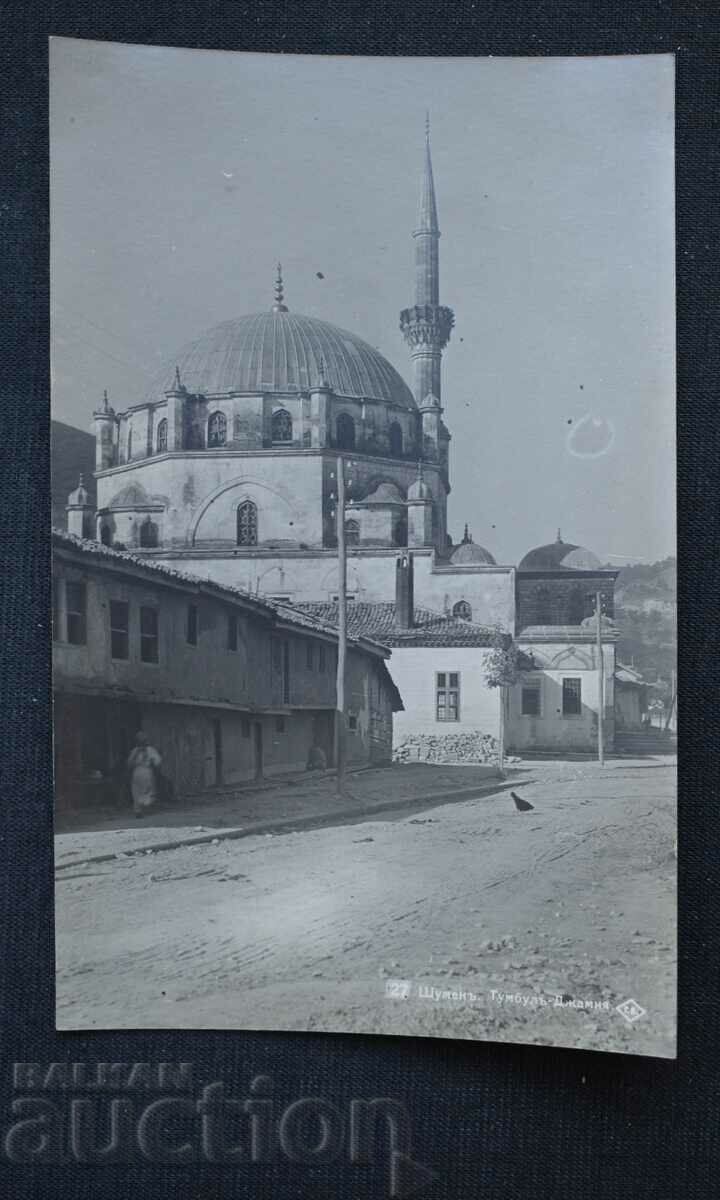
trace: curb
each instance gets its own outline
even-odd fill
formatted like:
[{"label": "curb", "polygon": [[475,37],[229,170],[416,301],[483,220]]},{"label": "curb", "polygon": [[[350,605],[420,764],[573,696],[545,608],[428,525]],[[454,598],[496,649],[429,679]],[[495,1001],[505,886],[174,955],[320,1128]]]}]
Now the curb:
[{"label": "curb", "polygon": [[333,812],[278,820],[248,826],[217,830],[212,832],[145,845],[141,847],[90,856],[55,865],[55,873],[77,867],[115,860],[120,857],[131,857],[174,849],[184,846],[200,845],[284,831],[293,832],[342,823],[353,818],[365,819],[376,813],[416,807],[423,807],[432,804],[438,806],[504,790],[515,785],[499,778],[491,783],[441,793],[414,797],[403,800],[385,801],[362,810],[355,807]]}]

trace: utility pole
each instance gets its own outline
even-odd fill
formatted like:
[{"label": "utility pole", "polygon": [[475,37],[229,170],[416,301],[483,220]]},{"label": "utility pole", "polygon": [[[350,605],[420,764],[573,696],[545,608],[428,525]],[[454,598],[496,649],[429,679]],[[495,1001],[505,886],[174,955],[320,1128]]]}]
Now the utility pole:
[{"label": "utility pole", "polygon": [[342,456],[337,456],[337,493],[336,518],[338,557],[338,646],[336,688],[336,705],[334,739],[334,753],[336,769],[336,782],[338,795],[342,794],[345,776],[346,756],[345,688],[347,637],[347,564],[345,526],[345,488],[344,465]]},{"label": "utility pole", "polygon": [[596,643],[598,667],[598,761],[600,765],[604,766],[604,726],[605,688],[603,651],[602,642],[602,630],[601,626],[602,616],[601,594],[598,590],[596,594]]}]

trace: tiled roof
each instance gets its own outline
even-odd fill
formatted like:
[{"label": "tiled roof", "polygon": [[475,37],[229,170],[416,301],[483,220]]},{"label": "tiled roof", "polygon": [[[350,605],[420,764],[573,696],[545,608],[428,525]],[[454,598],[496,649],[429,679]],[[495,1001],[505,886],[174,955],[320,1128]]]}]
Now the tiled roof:
[{"label": "tiled roof", "polygon": [[[78,552],[90,557],[126,565],[135,569],[143,575],[159,576],[173,582],[202,588],[222,599],[237,600],[251,607],[258,614],[271,620],[279,618],[287,624],[337,637],[337,623],[323,618],[321,613],[314,613],[282,603],[259,597],[245,590],[180,571],[161,562],[145,559],[126,551],[120,551],[93,540],[81,538],[66,531],[53,529],[52,534],[53,546]],[[355,641],[361,636],[365,642],[372,642],[372,634],[362,632],[354,633],[348,629],[348,636]],[[385,645],[375,641],[375,649],[385,650]]]},{"label": "tiled roof", "polygon": [[[475,647],[490,647],[495,633],[491,628],[423,608],[415,609],[413,626],[408,630],[398,626],[395,603],[378,603],[350,602],[347,608],[347,627],[349,636],[373,638],[390,647],[418,646]],[[338,604],[334,602],[304,602],[293,605],[293,610],[317,617],[336,628],[338,619]]]}]

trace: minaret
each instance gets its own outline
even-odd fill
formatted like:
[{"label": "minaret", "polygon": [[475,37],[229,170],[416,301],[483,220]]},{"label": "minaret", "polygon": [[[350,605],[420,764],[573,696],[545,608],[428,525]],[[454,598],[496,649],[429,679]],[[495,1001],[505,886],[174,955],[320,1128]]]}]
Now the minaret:
[{"label": "minaret", "polygon": [[426,118],[425,152],[418,222],[413,235],[415,242],[415,305],[400,313],[400,328],[410,348],[414,366],[416,403],[422,415],[424,457],[437,460],[440,452],[441,404],[441,364],[442,352],[449,339],[454,320],[453,311],[439,304],[439,229],[430,149],[429,118]]}]

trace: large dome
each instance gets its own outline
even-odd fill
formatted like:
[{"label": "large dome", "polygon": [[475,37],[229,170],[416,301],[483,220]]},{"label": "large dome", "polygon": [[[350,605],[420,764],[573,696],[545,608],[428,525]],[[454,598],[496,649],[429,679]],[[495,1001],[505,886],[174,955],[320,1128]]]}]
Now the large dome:
[{"label": "large dome", "polygon": [[412,393],[400,375],[381,354],[357,336],[325,321],[281,310],[276,309],[224,322],[210,329],[193,342],[186,345],[156,378],[146,399],[157,399],[175,386],[176,367],[182,384],[191,394],[211,395],[232,392],[285,392],[297,389],[306,390],[319,382],[322,373],[327,384],[339,395],[379,400],[414,409],[415,403]]},{"label": "large dome", "polygon": [[594,553],[578,545],[562,542],[559,533],[555,542],[533,549],[526,554],[518,565],[519,571],[575,570],[595,571],[602,569],[602,565]]}]

